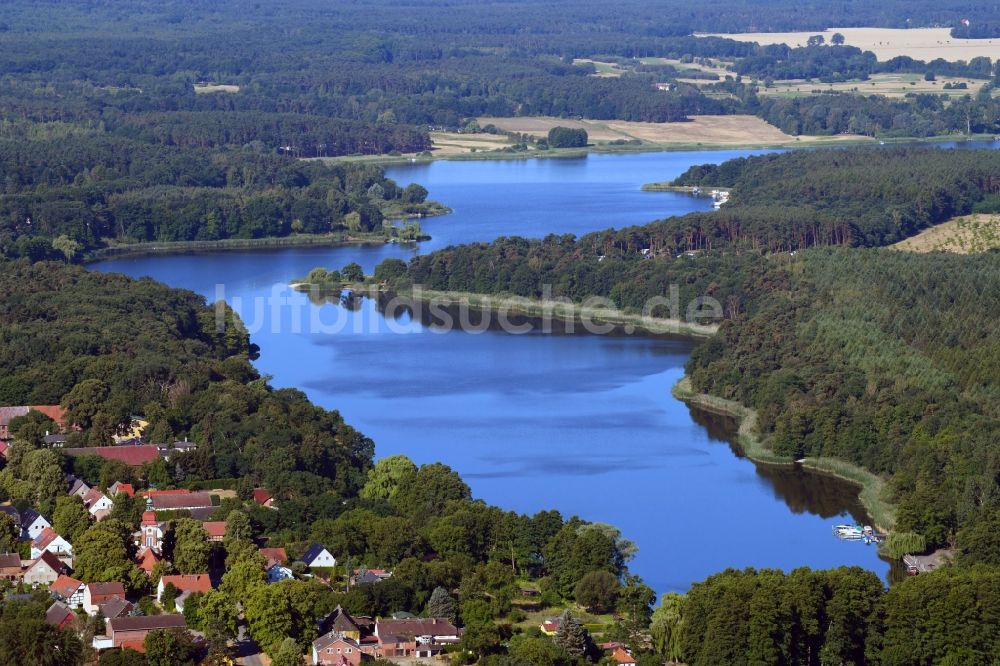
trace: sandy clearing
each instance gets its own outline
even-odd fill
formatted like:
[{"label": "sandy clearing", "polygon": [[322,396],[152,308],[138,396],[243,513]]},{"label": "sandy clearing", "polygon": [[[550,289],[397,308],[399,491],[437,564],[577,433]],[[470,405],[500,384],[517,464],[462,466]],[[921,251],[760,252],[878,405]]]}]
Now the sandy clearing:
[{"label": "sandy clearing", "polygon": [[430,136],[432,141],[433,149],[433,154],[441,156],[455,155],[473,152],[473,148],[477,151],[487,151],[505,147],[512,144],[505,136],[489,134],[469,134],[449,132],[431,132]]},{"label": "sandy clearing", "polygon": [[692,116],[690,122],[668,123],[651,123],[619,121],[576,120],[546,117],[479,118],[480,125],[492,124],[503,130],[544,137],[551,128],[558,126],[587,129],[591,142],[637,139],[653,144],[756,145],[776,145],[818,141],[864,140],[863,137],[843,135],[835,137],[795,137],[784,133],[777,128],[754,116],[742,115],[723,116]]},{"label": "sandy clearing", "polygon": [[783,43],[793,46],[805,46],[808,37],[822,33],[828,44],[833,34],[839,32],[845,37],[845,43],[875,53],[881,62],[897,56],[907,56],[927,62],[940,57],[948,61],[967,60],[981,56],[1000,59],[1000,39],[985,40],[952,38],[948,28],[889,29],[881,28],[832,28],[822,32],[750,33],[729,34],[719,33],[700,33],[695,36],[716,36],[742,41],[757,42],[763,45]]},{"label": "sandy clearing", "polygon": [[904,251],[919,252],[944,251],[963,254],[983,252],[993,248],[1000,248],[1000,215],[992,214],[976,214],[957,218],[925,230],[917,235],[895,244],[891,247]]}]

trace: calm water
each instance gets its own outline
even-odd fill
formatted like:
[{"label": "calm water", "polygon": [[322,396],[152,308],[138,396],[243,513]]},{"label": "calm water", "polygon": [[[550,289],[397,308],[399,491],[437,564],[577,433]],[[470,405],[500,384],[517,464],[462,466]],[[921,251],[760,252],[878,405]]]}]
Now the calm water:
[{"label": "calm water", "polygon": [[353,310],[332,302],[318,306],[283,286],[318,265],[333,268],[355,260],[369,270],[385,257],[405,257],[451,244],[489,240],[502,235],[542,236],[548,233],[581,233],[710,208],[707,200],[671,193],[641,193],[642,183],[670,179],[694,163],[717,162],[750,152],[655,153],[554,160],[447,162],[392,168],[389,175],[402,183],[419,182],[456,211],[453,215],[425,221],[424,227],[435,239],[414,250],[397,246],[303,249],[124,259],[95,264],[94,269],[145,276],[230,302],[241,314],[263,351],[257,367],[274,377],[273,385],[303,388],[316,403],[341,410],[347,421],[375,439],[378,456],[404,453],[419,463],[443,461],[459,471],[479,498],[528,514],[550,508],[617,525],[641,550],[630,566],[660,592],[687,589],[690,584],[726,567],[776,567],[860,565],[885,575],[890,566],[878,558],[874,547],[834,540],[831,524],[865,517],[852,487],[830,478],[795,469],[760,467],[739,456],[727,439],[732,426],[720,418],[692,412],[669,394],[693,345],[687,340],[553,334],[512,335],[489,329],[473,332],[441,332],[417,313],[403,312],[386,320],[375,302],[365,299]]}]

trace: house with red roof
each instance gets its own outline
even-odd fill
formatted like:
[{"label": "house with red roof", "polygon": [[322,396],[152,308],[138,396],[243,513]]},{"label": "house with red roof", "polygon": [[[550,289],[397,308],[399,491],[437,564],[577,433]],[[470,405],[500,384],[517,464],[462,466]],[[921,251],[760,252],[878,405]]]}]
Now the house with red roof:
[{"label": "house with red roof", "polygon": [[167,584],[172,584],[180,593],[175,600],[175,606],[178,612],[183,612],[183,601],[191,594],[197,592],[204,593],[213,590],[209,574],[187,574],[162,576],[158,584],[156,596],[157,602],[162,603],[164,589]]},{"label": "house with red roof", "polygon": [[25,416],[31,411],[36,411],[41,413],[56,422],[61,429],[66,429],[65,410],[58,405],[36,405],[32,406],[16,406],[0,407],[0,440],[10,440],[12,437],[9,430],[10,421],[21,416]]},{"label": "house with red roof", "polygon": [[201,524],[208,534],[208,540],[211,542],[221,542],[224,540],[226,529],[226,521],[205,521]]},{"label": "house with red roof", "polygon": [[122,648],[126,647],[143,651],[143,641],[150,632],[158,630],[186,629],[186,623],[182,614],[164,614],[135,617],[122,617],[109,619],[106,624],[106,636],[94,636],[93,646],[98,649],[109,648]]},{"label": "house with red roof", "polygon": [[254,488],[252,495],[252,500],[256,503],[267,508],[275,508],[275,502],[273,496],[267,489],[261,488]]},{"label": "house with red roof", "polygon": [[73,555],[73,550],[72,546],[68,541],[58,534],[50,527],[46,527],[31,544],[31,555],[32,559],[40,557],[43,552],[49,552],[62,559],[72,559]]},{"label": "house with red roof", "polygon": [[152,576],[153,570],[156,564],[161,561],[161,558],[152,548],[142,547],[136,555],[136,565],[148,575],[146,576]]},{"label": "house with red roof", "polygon": [[109,446],[74,448],[63,448],[61,452],[70,457],[77,457],[85,455],[95,455],[107,460],[117,460],[129,466],[138,467],[156,460],[160,456],[156,445],[140,445]]},{"label": "house with red roof", "polygon": [[112,508],[113,504],[112,500],[97,488],[91,488],[83,497],[84,504],[90,514],[95,520],[100,521],[109,514]]},{"label": "house with red roof", "polygon": [[359,642],[338,632],[333,631],[313,641],[312,646],[312,664],[327,666],[359,666],[364,657]]},{"label": "house with red roof", "polygon": [[622,647],[618,645],[611,654],[612,660],[620,666],[636,666],[636,660],[629,652]]},{"label": "house with red roof", "polygon": [[67,575],[60,575],[50,586],[50,592],[64,602],[71,608],[78,608],[83,606],[85,585],[80,581]]},{"label": "house with red roof", "polygon": [[85,586],[83,601],[83,609],[90,615],[95,615],[101,605],[113,600],[125,600],[125,591],[123,585],[119,582],[100,582],[90,583]]},{"label": "house with red roof", "polygon": [[130,497],[134,497],[135,491],[132,484],[117,481],[108,488],[108,493],[113,497],[117,496],[118,493],[124,493]]}]

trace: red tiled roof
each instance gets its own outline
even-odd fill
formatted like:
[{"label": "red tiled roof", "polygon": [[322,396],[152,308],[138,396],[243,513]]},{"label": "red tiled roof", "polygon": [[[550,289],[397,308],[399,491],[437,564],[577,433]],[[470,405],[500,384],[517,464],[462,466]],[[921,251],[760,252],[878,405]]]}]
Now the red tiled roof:
[{"label": "red tiled roof", "polygon": [[261,548],[259,551],[266,561],[266,568],[268,569],[277,564],[283,564],[288,561],[288,557],[284,548]]},{"label": "red tiled roof", "polygon": [[6,457],[6,454],[9,448],[9,444],[6,442],[0,441],[0,456],[2,456]]},{"label": "red tiled roof", "polygon": [[129,483],[124,483],[118,482],[115,490],[119,493],[124,493],[131,497],[134,497],[135,493],[134,487]]},{"label": "red tiled roof", "polygon": [[82,582],[66,575],[60,575],[50,586],[50,591],[54,592],[65,598],[71,597],[81,586]]},{"label": "red tiled roof", "polygon": [[166,489],[162,490],[148,490],[141,492],[142,496],[149,498],[162,495],[180,495],[191,494],[192,491],[188,489]]},{"label": "red tiled roof", "polygon": [[45,550],[59,535],[50,527],[45,527],[34,540],[32,545],[40,550]]},{"label": "red tiled roof", "polygon": [[184,616],[179,614],[164,614],[145,616],[116,618],[110,619],[108,623],[112,632],[133,631],[151,631],[160,629],[181,628],[186,628]]},{"label": "red tiled roof", "polygon": [[611,656],[614,661],[620,664],[635,664],[636,662],[635,658],[627,652],[622,647],[617,647],[613,652]]},{"label": "red tiled roof", "polygon": [[129,445],[125,446],[111,446],[76,448],[63,448],[60,452],[72,457],[87,455],[95,455],[108,460],[118,460],[129,466],[138,466],[155,461],[159,457],[158,448],[154,445]]},{"label": "red tiled roof", "polygon": [[83,498],[84,503],[88,508],[94,503],[100,500],[105,494],[98,488],[95,487],[86,492]]},{"label": "red tiled roof", "polygon": [[122,583],[118,582],[100,582],[87,584],[87,588],[90,593],[92,603],[100,603],[115,598],[125,599],[125,592]]},{"label": "red tiled roof", "polygon": [[206,521],[201,524],[208,534],[210,538],[221,538],[225,536],[226,526],[225,521]]},{"label": "red tiled roof", "polygon": [[35,405],[28,408],[31,410],[38,411],[57,423],[62,428],[66,427],[65,415],[67,411],[58,405]]},{"label": "red tiled roof", "polygon": [[152,550],[148,548],[144,548],[141,552],[137,554],[137,563],[138,567],[148,574],[151,574],[156,563],[160,561],[161,558]]},{"label": "red tiled roof", "polygon": [[253,501],[262,505],[273,498],[272,494],[267,490],[263,488],[257,488],[253,490],[252,497]]},{"label": "red tiled roof", "polygon": [[164,576],[160,579],[164,586],[169,583],[173,585],[180,592],[206,592],[211,591],[212,587],[209,574],[183,574],[181,575],[170,575]]}]

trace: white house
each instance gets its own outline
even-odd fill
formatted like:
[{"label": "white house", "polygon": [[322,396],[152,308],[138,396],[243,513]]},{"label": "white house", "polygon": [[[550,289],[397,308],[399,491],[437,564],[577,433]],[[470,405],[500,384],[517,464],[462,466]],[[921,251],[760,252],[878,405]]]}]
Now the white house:
[{"label": "white house", "polygon": [[91,516],[98,520],[100,520],[109,514],[113,506],[112,500],[97,488],[93,488],[86,493],[83,499],[84,503],[88,510]]},{"label": "white house", "polygon": [[97,613],[101,605],[113,600],[125,600],[125,591],[123,585],[119,582],[104,582],[100,583],[90,583],[85,586],[83,598],[83,608],[86,613],[92,616]]},{"label": "white house", "polygon": [[21,513],[21,528],[22,530],[21,539],[34,541],[45,529],[51,527],[51,523],[42,515],[31,509],[28,509]]},{"label": "white house", "polygon": [[50,592],[63,600],[69,608],[81,608],[84,602],[84,596],[85,586],[82,582],[67,575],[60,575],[50,586]]},{"label": "white house", "polygon": [[290,568],[281,564],[275,564],[267,569],[267,581],[270,583],[276,583],[285,580],[289,580],[294,578],[294,574]]},{"label": "white house", "polygon": [[31,558],[34,559],[40,558],[43,552],[49,552],[60,558],[73,558],[73,549],[71,544],[65,539],[58,534],[50,527],[46,527],[31,544]]},{"label": "white house", "polygon": [[312,544],[301,559],[305,564],[311,568],[332,568],[336,566],[337,562],[336,558],[323,546],[318,544]]}]

